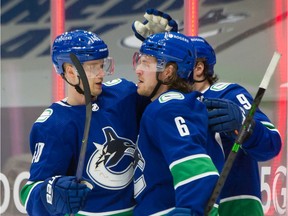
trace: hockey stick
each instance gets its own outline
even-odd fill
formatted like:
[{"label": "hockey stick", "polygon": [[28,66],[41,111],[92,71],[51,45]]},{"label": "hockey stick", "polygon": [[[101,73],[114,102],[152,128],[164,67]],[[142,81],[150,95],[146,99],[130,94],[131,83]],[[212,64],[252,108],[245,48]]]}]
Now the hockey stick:
[{"label": "hockey stick", "polygon": [[235,158],[236,160],[237,153],[247,134],[251,125],[255,112],[259,105],[272,76],[275,70],[279,60],[281,56],[279,53],[275,52],[268,67],[265,73],[260,85],[252,103],[252,107],[251,108],[247,114],[245,119],[238,134],[226,161],[223,168],[215,187],[209,200],[205,210],[205,215],[209,215],[209,214],[213,207],[219,195],[233,165]]},{"label": "hockey stick", "polygon": [[84,132],[82,140],[82,142],[78,163],[76,174],[76,178],[78,182],[80,182],[82,177],[83,170],[85,158],[86,151],[87,147],[87,143],[90,127],[91,118],[92,114],[92,110],[91,95],[90,88],[86,74],[80,62],[75,54],[71,53],[70,54],[70,58],[77,70],[81,80],[82,80],[84,94],[85,100],[86,110],[85,123]]}]

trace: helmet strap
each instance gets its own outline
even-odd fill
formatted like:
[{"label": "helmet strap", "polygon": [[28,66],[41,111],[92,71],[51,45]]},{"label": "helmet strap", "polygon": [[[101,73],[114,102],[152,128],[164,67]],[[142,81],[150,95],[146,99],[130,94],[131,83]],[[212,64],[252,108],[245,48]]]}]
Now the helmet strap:
[{"label": "helmet strap", "polygon": [[161,72],[156,72],[156,77],[157,83],[155,87],[154,88],[154,89],[149,97],[151,100],[153,98],[158,91],[161,85],[164,84],[163,81],[159,80],[159,73]]},{"label": "helmet strap", "polygon": [[84,95],[84,91],[80,88],[80,77],[78,76],[77,75],[78,79],[78,84],[75,85],[69,82],[66,78],[64,74],[65,73],[61,74],[61,76],[69,85],[73,86],[78,93]]},{"label": "helmet strap", "polygon": [[84,91],[81,89],[79,85],[74,85],[76,91],[80,94],[84,95]]},{"label": "helmet strap", "polygon": [[[69,82],[64,75],[65,74],[61,74],[61,76],[69,85],[73,86],[78,93],[84,95],[84,91],[80,88],[80,78],[78,74],[77,78],[78,76],[78,84],[75,85]],[[97,97],[96,96],[91,95],[91,99],[93,100]]]},{"label": "helmet strap", "polygon": [[205,75],[204,79],[200,80],[197,80],[193,79],[192,83],[199,83],[204,82],[207,78]]}]

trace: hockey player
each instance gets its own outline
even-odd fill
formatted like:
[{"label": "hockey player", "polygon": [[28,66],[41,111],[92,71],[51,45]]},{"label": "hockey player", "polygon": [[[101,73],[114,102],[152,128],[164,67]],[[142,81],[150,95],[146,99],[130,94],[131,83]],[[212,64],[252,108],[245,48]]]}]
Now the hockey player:
[{"label": "hockey player", "polygon": [[[281,148],[281,138],[278,131],[265,114],[259,109],[257,109],[250,133],[238,152],[237,157],[224,185],[220,196],[219,215],[228,216],[245,216],[243,215],[264,216],[261,200],[260,178],[259,176],[258,161],[264,161],[269,160],[278,155]],[[226,158],[227,158],[234,143],[237,132],[240,128],[247,112],[250,110],[253,99],[246,89],[235,83],[216,82],[218,78],[214,71],[214,66],[216,62],[215,52],[209,43],[203,37],[191,37],[191,40],[196,50],[197,56],[197,61],[193,75],[194,89],[202,92],[206,99],[204,101],[208,109],[209,119],[209,126],[211,130],[220,135],[218,142],[222,142]]]},{"label": "hockey player", "polygon": [[[55,40],[52,49],[52,60],[57,72],[68,84],[68,97],[53,104],[43,112],[33,125],[30,137],[30,146],[33,158],[30,170],[30,179],[21,191],[21,199],[29,215],[60,215],[78,212],[82,215],[98,214],[103,215],[131,215],[135,203],[133,199],[132,166],[136,137],[138,133],[138,122],[145,107],[150,100],[139,97],[136,91],[136,85],[124,79],[118,79],[103,83],[104,72],[111,73],[113,66],[112,59],[108,58],[108,49],[103,40],[93,33],[79,30],[59,35]],[[84,128],[85,113],[84,98],[82,84],[69,57],[70,52],[76,54],[83,66],[89,81],[92,95],[92,116],[90,133],[87,143],[87,150],[85,164],[86,169],[83,175],[83,180],[80,184],[75,181],[75,176]],[[150,21],[151,26],[156,27],[167,18],[165,28],[177,30],[177,23],[168,17],[163,19]],[[149,15],[153,16],[153,9]]]},{"label": "hockey player", "polygon": [[[265,114],[258,109],[254,118],[254,127],[251,128],[250,135],[243,144],[236,159],[220,195],[221,199],[219,210],[219,214],[226,216],[251,215],[260,216],[264,215],[261,200],[260,178],[259,176],[258,161],[265,161],[277,156],[281,148],[281,138],[278,131]],[[193,78],[189,81],[193,82],[194,89],[203,92],[204,96],[209,99],[205,101],[209,111],[209,121],[210,129],[215,132],[215,140],[219,142],[223,146],[226,157],[227,157],[233,145],[236,136],[235,131],[239,130],[244,118],[244,114],[250,109],[253,98],[246,89],[239,85],[234,83],[229,83],[217,82],[218,78],[214,71],[214,66],[216,63],[216,58],[214,50],[206,40],[200,37],[192,37],[192,42],[195,48],[198,57],[194,71]],[[175,22],[169,15],[155,9],[148,9],[144,17],[151,22],[153,20],[159,20],[158,24],[156,28],[151,25],[145,20],[142,25],[138,20],[132,24],[132,28],[137,38],[141,40],[146,38],[152,30],[150,30],[152,26],[155,32],[165,31],[166,23],[160,21],[169,18],[169,23]],[[175,25],[174,29],[178,29]]]},{"label": "hockey player", "polygon": [[[54,103],[42,113],[33,125],[30,135],[30,148],[33,155],[29,180],[21,191],[21,199],[29,215],[37,216],[74,214],[87,215],[132,215],[132,210],[135,204],[133,197],[133,155],[138,132],[138,121],[147,100],[138,96],[136,85],[124,79],[117,79],[103,84],[104,73],[112,73],[113,61],[108,55],[108,48],[102,39],[93,33],[81,30],[77,30],[60,34],[54,41],[52,49],[52,60],[57,73],[68,83],[67,98]],[[92,115],[83,175],[83,181],[77,183],[75,175],[83,136],[85,117],[85,103],[82,82],[69,57],[71,51],[75,54],[83,66],[90,85],[92,105]]]},{"label": "hockey player", "polygon": [[[151,35],[144,41],[140,49],[140,53],[135,53],[134,60],[135,70],[139,80],[137,92],[141,95],[151,98],[151,103],[146,107],[141,120],[139,137],[135,157],[134,192],[137,203],[133,215],[187,215],[203,215],[205,206],[211,194],[219,175],[217,170],[205,149],[207,142],[208,117],[205,105],[197,99],[202,95],[198,92],[193,92],[187,80],[192,76],[195,60],[195,55],[189,38],[179,33],[172,32]],[[213,215],[217,215],[217,209],[214,209]]]}]

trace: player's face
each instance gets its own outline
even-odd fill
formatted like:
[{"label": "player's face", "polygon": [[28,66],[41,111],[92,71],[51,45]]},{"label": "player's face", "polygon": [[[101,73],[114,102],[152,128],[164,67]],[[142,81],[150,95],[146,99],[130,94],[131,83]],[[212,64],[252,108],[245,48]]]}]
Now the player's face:
[{"label": "player's face", "polygon": [[136,61],[134,65],[135,69],[135,71],[138,77],[138,81],[137,85],[138,87],[137,91],[139,95],[146,96],[150,96],[155,87],[157,83],[156,76],[156,69],[157,63],[156,58],[151,56],[145,55],[141,55]]},{"label": "player's face", "polygon": [[88,61],[83,63],[83,67],[85,71],[90,87],[91,95],[96,96],[100,95],[100,94],[102,91],[102,84],[105,74],[103,67],[104,69],[104,59],[102,59],[98,60]]}]

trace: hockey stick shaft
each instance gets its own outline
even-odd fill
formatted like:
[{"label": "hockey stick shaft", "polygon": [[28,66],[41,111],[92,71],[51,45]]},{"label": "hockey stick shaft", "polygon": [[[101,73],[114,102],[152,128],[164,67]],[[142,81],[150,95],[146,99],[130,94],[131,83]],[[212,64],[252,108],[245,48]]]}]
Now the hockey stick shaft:
[{"label": "hockey stick shaft", "polygon": [[268,67],[265,73],[261,83],[252,103],[252,107],[247,114],[232,148],[231,152],[230,152],[217,182],[210,198],[206,207],[205,211],[205,215],[209,215],[209,214],[213,207],[220,193],[232,167],[237,155],[237,153],[247,134],[255,113],[258,107],[267,88],[271,78],[277,66],[279,60],[281,56],[279,53],[275,52]]},{"label": "hockey stick shaft", "polygon": [[71,53],[70,54],[70,58],[79,74],[80,78],[82,81],[86,107],[85,124],[82,142],[77,168],[76,173],[76,178],[79,183],[82,177],[85,160],[85,156],[87,147],[87,143],[90,127],[91,118],[92,114],[92,110],[91,95],[89,83],[85,72],[80,62],[75,54]]}]

